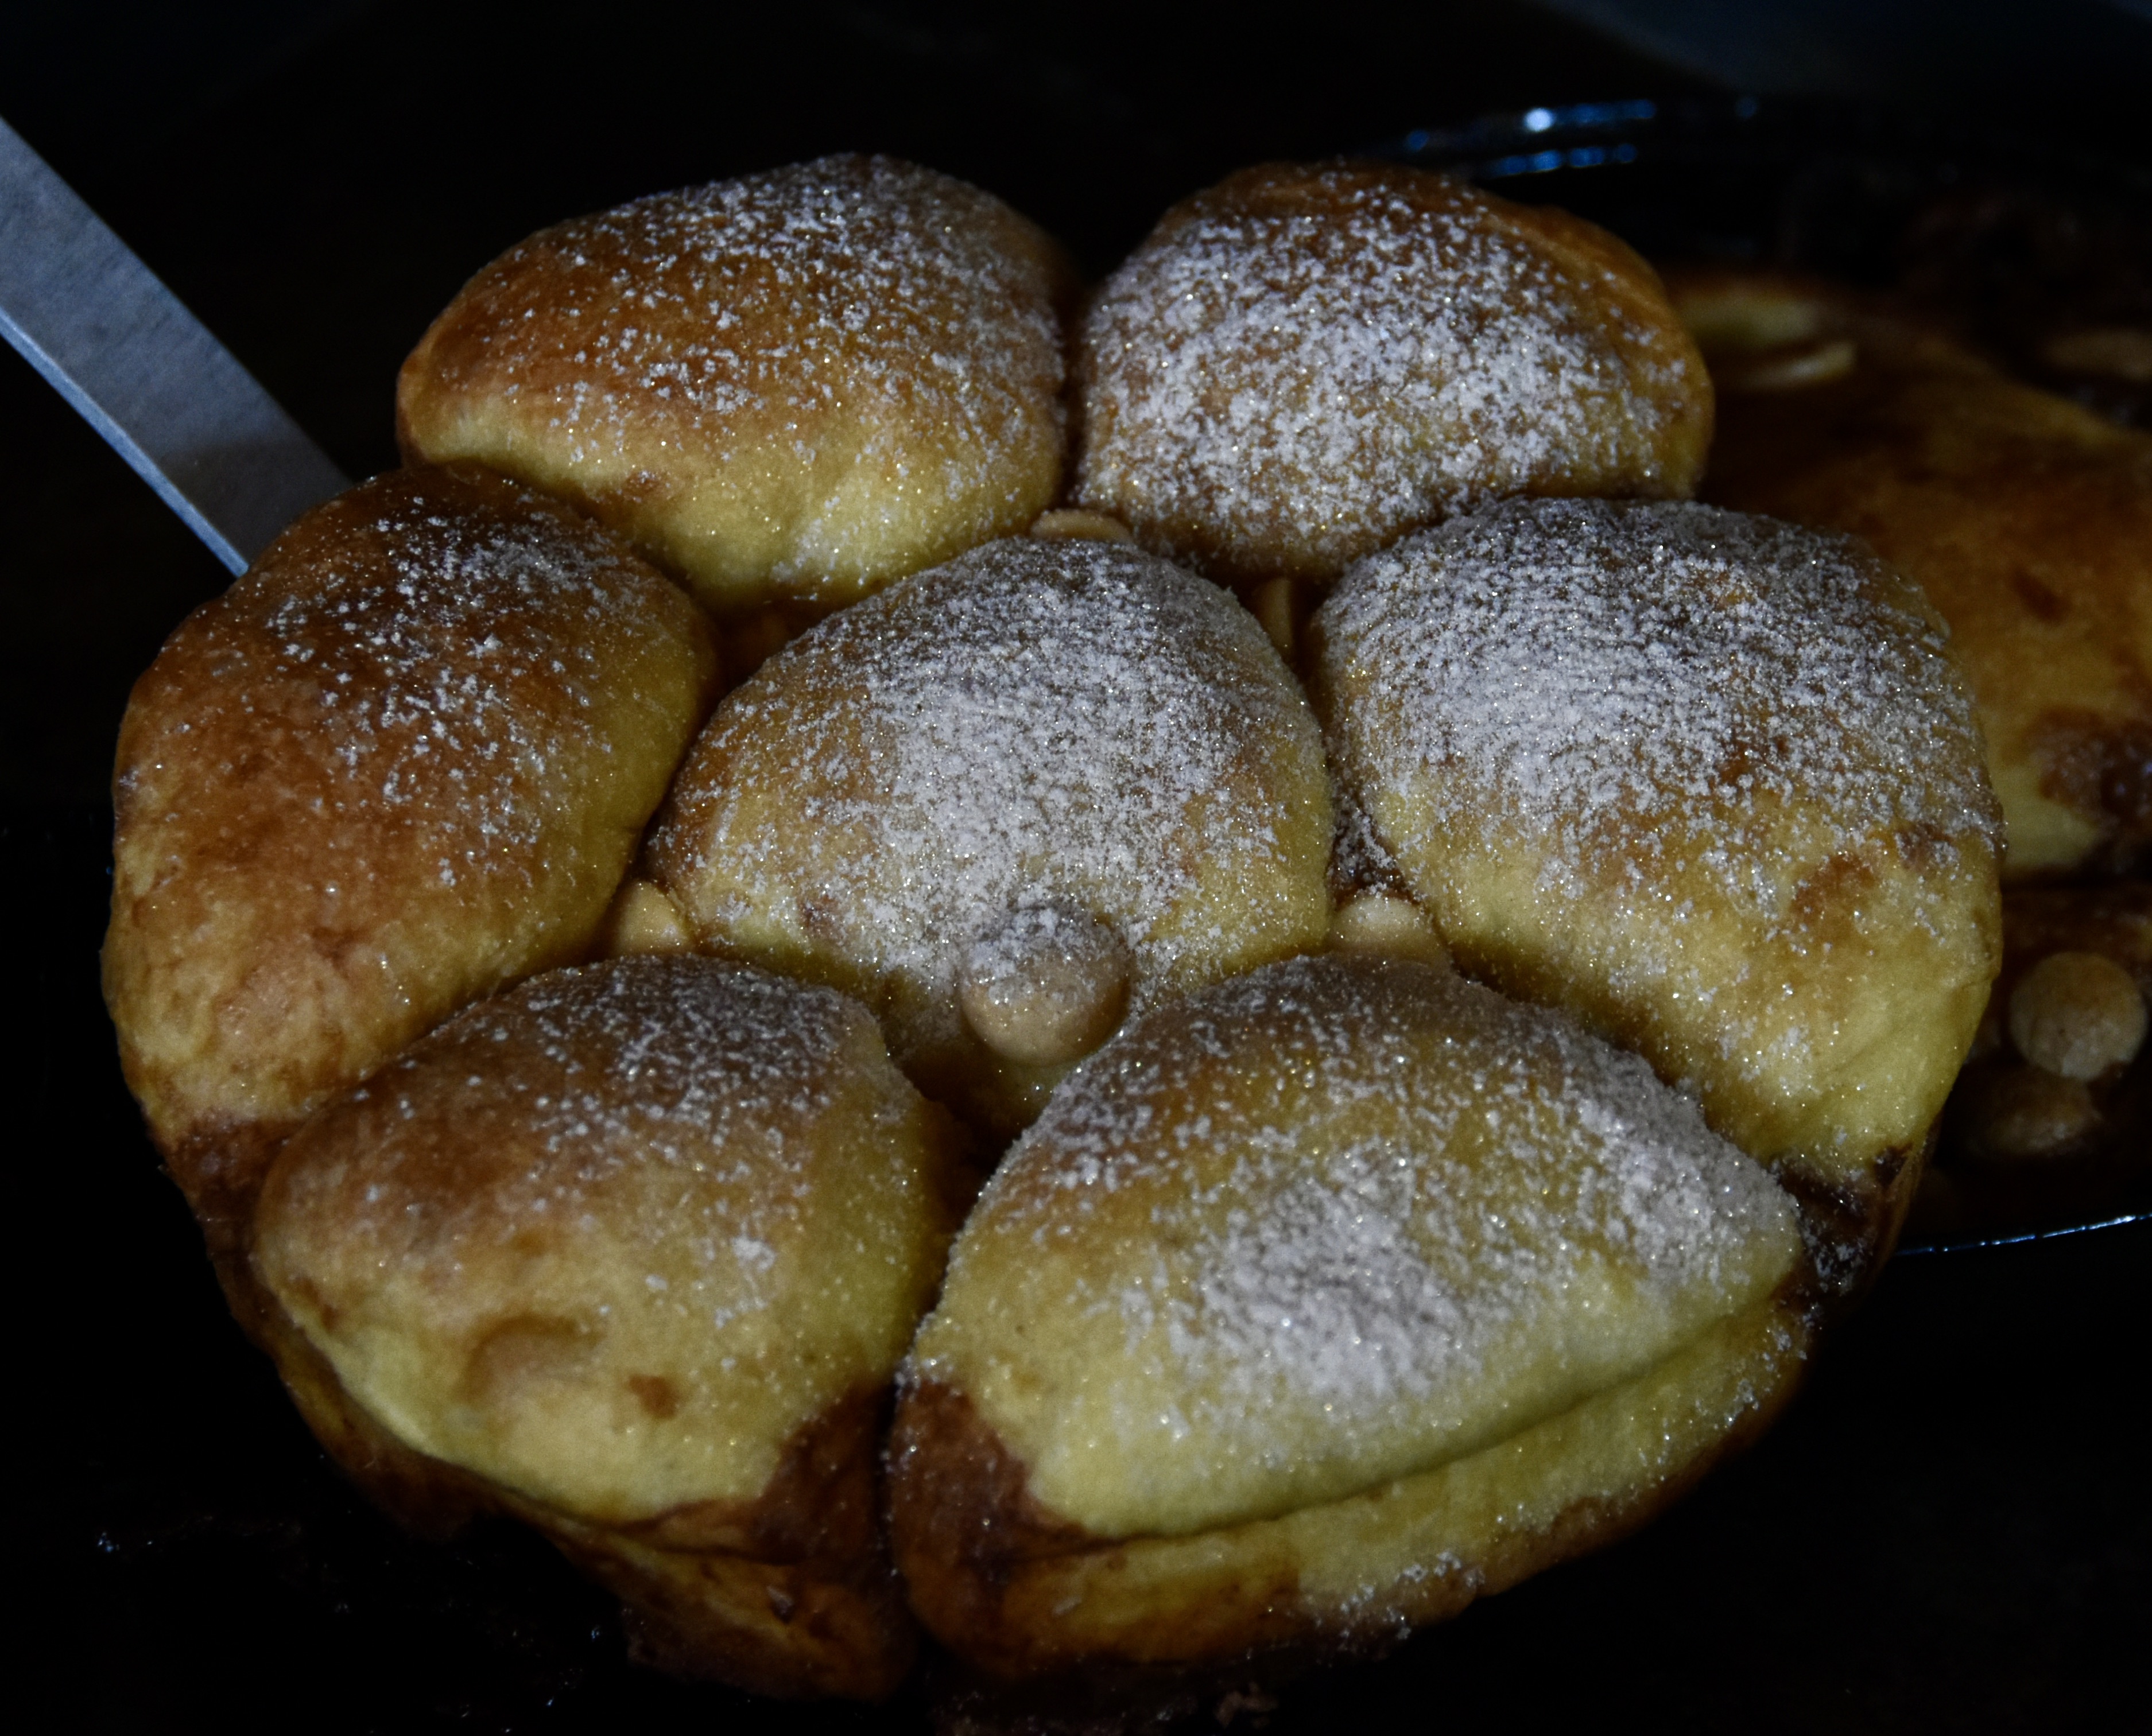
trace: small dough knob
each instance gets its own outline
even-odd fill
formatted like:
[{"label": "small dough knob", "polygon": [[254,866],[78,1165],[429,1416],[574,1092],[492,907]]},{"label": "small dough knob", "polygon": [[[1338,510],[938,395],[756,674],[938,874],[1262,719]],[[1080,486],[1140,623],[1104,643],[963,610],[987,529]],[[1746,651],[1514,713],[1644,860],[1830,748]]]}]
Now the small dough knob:
[{"label": "small dough knob", "polygon": [[2110,959],[2094,953],[2068,951],[2050,954],[2032,967],[2015,986],[2009,1001],[2009,1030],[2018,1053],[2042,1070],[2068,1080],[2089,1081],[2134,1057],[2145,1036],[2148,1017],[2144,999],[2129,972]]},{"label": "small dough knob", "polygon": [[1046,905],[1019,909],[973,941],[959,974],[959,997],[965,1017],[982,1040],[1004,1059],[1032,1065],[1072,1062],[1094,1050],[1117,1028],[1126,1009],[1132,962],[1119,936],[1087,913]]},{"label": "small dough knob", "polygon": [[1453,961],[1432,920],[1416,905],[1401,896],[1380,891],[1358,893],[1339,906],[1332,918],[1330,942],[1333,949],[1364,951],[1419,959],[1447,968]]}]

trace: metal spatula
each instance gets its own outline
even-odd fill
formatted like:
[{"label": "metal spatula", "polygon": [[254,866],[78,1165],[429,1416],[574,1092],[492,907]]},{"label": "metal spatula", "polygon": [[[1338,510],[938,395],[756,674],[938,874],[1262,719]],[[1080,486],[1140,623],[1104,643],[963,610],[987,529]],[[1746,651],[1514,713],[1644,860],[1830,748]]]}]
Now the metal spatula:
[{"label": "metal spatula", "polygon": [[251,374],[4,121],[0,121],[0,332],[91,423],[234,574],[241,573],[285,525],[307,508],[348,486],[348,480]]}]

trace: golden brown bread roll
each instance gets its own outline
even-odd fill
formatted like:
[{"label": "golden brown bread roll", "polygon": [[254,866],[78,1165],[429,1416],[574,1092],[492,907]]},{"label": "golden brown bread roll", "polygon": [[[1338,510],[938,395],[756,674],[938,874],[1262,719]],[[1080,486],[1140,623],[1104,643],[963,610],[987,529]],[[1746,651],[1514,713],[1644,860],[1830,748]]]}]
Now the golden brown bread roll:
[{"label": "golden brown bread roll", "polygon": [[989,1183],[952,1250],[948,1280],[907,1361],[891,1452],[892,1537],[916,1610],[945,1645],[996,1677],[1236,1665],[1260,1652],[1376,1646],[1636,1524],[1769,1416],[1789,1391],[1805,1354],[1801,1242],[1794,1205],[1756,1164],[1708,1131],[1694,1105],[1557,1013],[1520,1005],[1430,964],[1351,956],[1292,960],[1200,989],[1138,1020],[1065,1083]]},{"label": "golden brown bread roll", "polygon": [[782,602],[817,613],[1032,520],[1058,493],[1063,462],[1062,304],[1072,286],[1060,252],[1041,231],[989,195],[953,179],[886,158],[834,157],[632,203],[540,232],[484,268],[435,322],[404,365],[398,386],[398,435],[409,460],[476,458],[578,504],[627,536],[723,614]]},{"label": "golden brown bread roll", "polygon": [[[892,1690],[910,1663],[912,1635],[879,1531],[876,1461],[889,1379],[932,1294],[967,1187],[947,1122],[890,1065],[870,1015],[834,992],[692,957],[626,959],[546,974],[464,1012],[306,1124],[280,1154],[260,1197],[252,1262],[298,1339],[279,1352],[332,1449],[371,1429],[404,1450],[405,1483],[427,1481],[530,1520],[642,1612],[645,1641],[668,1666],[768,1692],[876,1697]],[[366,1482],[370,1460],[343,1451]]]},{"label": "golden brown bread roll", "polygon": [[646,863],[697,944],[845,988],[878,1010],[898,1062],[932,1096],[1004,1136],[1030,1118],[1070,1062],[1105,1039],[1126,1007],[1323,942],[1332,812],[1320,736],[1304,698],[1254,619],[1217,588],[1124,544],[1021,539],[993,543],[824,620],[725,699],[691,754],[652,836]]},{"label": "golden brown bread roll", "polygon": [[1721,420],[1703,493],[1721,504],[1857,534],[1919,584],[1946,621],[1979,711],[1989,769],[2007,825],[2005,878],[2018,881],[2083,870],[2144,873],[2152,869],[2152,436],[2112,424],[2063,398],[2010,380],[1931,331],[1833,286],[1761,274],[1696,270],[1674,275],[1672,290],[1721,382]]},{"label": "golden brown bread roll", "polygon": [[1428,172],[1388,164],[1339,163],[1249,168],[1175,207],[1097,294],[1082,328],[1077,369],[1081,413],[1076,501],[1126,522],[1145,546],[1236,585],[1281,579],[1322,581],[1407,531],[1480,502],[1509,494],[1688,496],[1700,473],[1713,423],[1709,380],[1652,270],[1617,239],[1561,211],[1518,206]]},{"label": "golden brown bread roll", "polygon": [[135,687],[121,731],[115,780],[114,884],[103,969],[124,1070],[158,1146],[220,1251],[229,1253],[274,1145],[304,1118],[456,1008],[516,977],[586,949],[710,696],[715,666],[708,634],[688,598],[597,526],[504,478],[464,468],[378,477],[305,515],[230,590],[183,622]]},{"label": "golden brown bread roll", "polygon": [[1350,571],[1317,616],[1316,693],[1341,780],[1464,968],[1513,994],[1569,1009],[1698,1097],[1713,1126],[1799,1188],[1844,1241],[1832,1276],[1850,1286],[1886,1253],[1919,1174],[1921,1153],[1979,1019],[1999,960],[1997,817],[1968,700],[1935,615],[1916,589],[1850,539],[1686,503],[1511,502],[1411,538]]}]

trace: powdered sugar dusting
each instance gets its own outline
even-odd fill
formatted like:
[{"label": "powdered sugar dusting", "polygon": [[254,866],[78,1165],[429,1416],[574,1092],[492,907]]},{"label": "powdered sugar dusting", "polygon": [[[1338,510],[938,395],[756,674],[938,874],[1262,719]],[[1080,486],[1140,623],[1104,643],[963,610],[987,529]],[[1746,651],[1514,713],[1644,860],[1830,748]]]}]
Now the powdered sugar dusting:
[{"label": "powdered sugar dusting", "polygon": [[1667,493],[1658,443],[1670,413],[1693,414],[1701,384],[1671,360],[1648,360],[1649,333],[1618,347],[1606,325],[1624,316],[1584,311],[1597,286],[1566,278],[1550,252],[1508,231],[1480,196],[1421,174],[1342,164],[1318,170],[1251,171],[1181,206],[1107,282],[1088,313],[1079,364],[1085,418],[1076,493],[1084,504],[1122,517],[1149,543],[1218,575],[1254,579],[1271,571],[1322,579],[1404,531],[1488,499],[1570,483],[1562,492]]},{"label": "powdered sugar dusting", "polygon": [[[540,1232],[610,1248],[612,1262],[642,1250],[652,1265],[703,1274],[683,1283],[654,1273],[652,1305],[693,1308],[701,1288],[722,1296],[730,1313],[755,1307],[779,1247],[791,1244],[811,1192],[815,1126],[838,1101],[866,1022],[863,1011],[834,992],[695,958],[647,957],[550,973],[467,1010],[369,1081],[353,1101],[401,1111],[370,1122],[378,1135],[356,1158],[367,1185],[344,1222],[347,1234],[404,1250],[403,1258],[470,1259]],[[441,1164],[438,1141],[460,1131],[479,1147],[449,1168]]]},{"label": "powdered sugar dusting", "polygon": [[1695,1104],[1662,1086],[1642,1061],[1587,1035],[1568,1020],[1424,966],[1317,958],[1283,962],[1198,992],[1100,1050],[1057,1095],[991,1181],[954,1254],[948,1296],[962,1308],[975,1247],[1051,1251],[1118,1238],[1068,1266],[1112,1276],[1037,1299],[1145,1370],[1112,1440],[1071,1451],[1161,1451],[1192,1437],[1226,1460],[1205,1475],[1230,1482],[1251,1466],[1290,1480],[1368,1478],[1493,1427],[1521,1427],[1535,1404],[1561,1404],[1649,1362],[1786,1270],[1797,1245],[1791,1202],[1759,1167],[1706,1128]]},{"label": "powdered sugar dusting", "polygon": [[[322,810],[362,815],[377,847],[383,828],[401,828],[448,887],[474,873],[527,880],[544,870],[531,853],[546,835],[573,836],[581,816],[560,810],[580,797],[581,784],[559,773],[612,753],[620,671],[606,662],[608,650],[649,635],[664,581],[609,541],[548,507],[504,511],[490,495],[478,511],[455,478],[399,474],[371,483],[312,527],[297,580],[272,555],[200,623],[215,706],[239,732],[272,730],[326,773],[327,792],[306,797]],[[199,711],[179,726],[191,731],[212,726]]]},{"label": "powdered sugar dusting", "polygon": [[[1738,905],[1768,898],[1759,852],[1789,810],[1819,828],[1825,852],[1906,828],[1945,839],[1997,835],[1970,701],[1946,653],[1946,629],[1851,539],[1691,504],[1514,501],[1418,535],[1353,568],[1317,618],[1337,768],[1402,834],[1384,841],[1405,853],[1500,825],[1543,845],[1550,883],[1615,870],[1637,879],[1657,861],[1698,863]],[[1410,800],[1385,803],[1374,793],[1409,787]]]},{"label": "powdered sugar dusting", "polygon": [[[652,854],[676,883],[706,870],[723,876],[717,908],[700,914],[722,926],[763,901],[798,894],[849,956],[880,979],[905,983],[931,999],[943,1026],[956,1018],[956,977],[973,943],[1002,929],[1013,909],[1056,907],[1097,919],[1131,950],[1139,996],[1193,948],[1227,951],[1216,937],[1169,927],[1201,872],[1249,883],[1248,924],[1277,919],[1277,868],[1293,873],[1302,838],[1317,840],[1302,878],[1318,878],[1328,818],[1282,809],[1280,769],[1316,792],[1325,789],[1319,738],[1306,702],[1252,617],[1213,586],[1124,544],[1016,539],[991,544],[852,607],[796,640],[724,703],[688,768]],[[812,857],[813,885],[798,886],[799,835],[834,841]],[[704,763],[721,767],[723,782],[698,782]],[[735,822],[749,809],[783,820]]]},{"label": "powdered sugar dusting", "polygon": [[543,419],[573,463],[647,449],[652,429],[751,467],[759,454],[735,437],[781,442],[804,464],[833,413],[869,439],[858,462],[885,470],[884,485],[901,494],[926,466],[956,467],[975,473],[943,479],[949,494],[984,486],[1013,428],[1046,417],[1057,437],[1063,364],[1048,244],[992,196],[952,179],[885,158],[834,157],[645,199],[539,233],[489,266],[465,294],[483,304],[483,349],[474,360],[435,359],[447,380],[482,365],[507,398],[541,397]]}]

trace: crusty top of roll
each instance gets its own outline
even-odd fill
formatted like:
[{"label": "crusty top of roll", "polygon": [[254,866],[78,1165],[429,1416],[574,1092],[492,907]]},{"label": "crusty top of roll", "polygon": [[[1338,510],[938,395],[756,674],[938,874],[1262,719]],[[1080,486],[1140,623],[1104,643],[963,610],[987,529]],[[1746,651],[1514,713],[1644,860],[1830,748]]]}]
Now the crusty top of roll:
[{"label": "crusty top of roll", "polygon": [[1078,368],[1084,414],[1076,491],[1079,502],[1124,519],[1144,542],[1215,576],[1242,583],[1276,576],[1324,580],[1404,532],[1475,503],[1514,493],[1679,496],[1693,493],[1711,432],[1711,390],[1701,362],[1648,266],[1610,235],[1559,211],[1520,207],[1421,170],[1350,163],[1249,168],[1175,207],[1099,291],[1084,325]]},{"label": "crusty top of roll", "polygon": [[1792,1204],[1755,1165],[1707,1130],[1694,1105],[1559,1015],[1521,1005],[1424,963],[1333,956],[1287,961],[1200,990],[1130,1026],[1075,1074],[1002,1162],[958,1238],[942,1300],[921,1330],[906,1376],[954,1387],[1026,1468],[1028,1492],[1051,1514],[1103,1537],[1188,1533],[1343,1496],[1472,1452],[1644,1369],[1771,1291],[1799,1256]]},{"label": "crusty top of roll", "polygon": [[1134,1000],[1321,942],[1329,912],[1324,880],[1332,817],[1320,736],[1305,699],[1253,617],[1216,587],[1127,544],[1013,539],[992,544],[856,605],[794,641],[723,702],[692,753],[652,838],[648,860],[703,939],[778,967],[825,975],[869,1000],[889,1020],[900,1061],[963,1040],[956,979],[972,948],[1001,935],[1017,912],[1050,906],[1109,930],[1133,954]]},{"label": "crusty top of roll", "polygon": [[1320,625],[1327,657],[1346,679],[1365,678],[1392,736],[1353,746],[1366,757],[1427,778],[1421,829],[1518,828],[1545,843],[1551,882],[1622,873],[1627,858],[1693,858],[1730,898],[1757,897],[1752,857],[1790,804],[1810,805],[1836,843],[1855,842],[1878,828],[1917,826],[1993,840],[1996,807],[1981,770],[1970,698],[1946,651],[1947,633],[1918,593],[1850,539],[1697,504],[1561,501],[1509,504],[1445,525],[1362,563],[1324,607]]},{"label": "crusty top of roll", "polygon": [[586,946],[709,695],[716,671],[708,634],[688,598],[610,535],[564,507],[499,477],[462,469],[387,474],[314,509],[284,534],[248,574],[180,626],[134,690],[118,748],[114,914],[104,953],[105,981],[130,1085],[190,1194],[220,1167],[219,1141],[249,1125],[281,1133],[468,1000]]},{"label": "crusty top of roll", "polygon": [[1063,343],[1057,306],[1068,296],[1067,266],[1048,237],[993,197],[954,179],[886,158],[845,155],[644,199],[541,231],[479,272],[404,364],[398,390],[399,429],[407,453],[431,461],[474,457],[574,500],[624,532],[720,610],[786,600],[828,606],[1030,521],[1058,492],[1063,461]]},{"label": "crusty top of roll", "polygon": [[1464,965],[1512,992],[1566,1005],[1699,1092],[1715,1126],[1759,1156],[1799,1156],[1840,1177],[1926,1134],[1963,1053],[1997,964],[1998,811],[1984,774],[1969,697],[1946,650],[1946,631],[1917,590],[1850,539],[1687,503],[1509,502],[1419,534],[1354,566],[1317,616],[1317,692],[1340,775]]},{"label": "crusty top of roll", "polygon": [[348,1394],[407,1445],[565,1511],[613,1525],[647,1521],[696,1502],[750,1502],[765,1489],[793,1435],[830,1407],[887,1381],[939,1277],[955,1191],[938,1120],[892,1066],[867,1011],[834,992],[695,958],[639,958],[545,974],[462,1014],[309,1121],[285,1148],[265,1187],[256,1222],[256,1268],[335,1369]]}]

